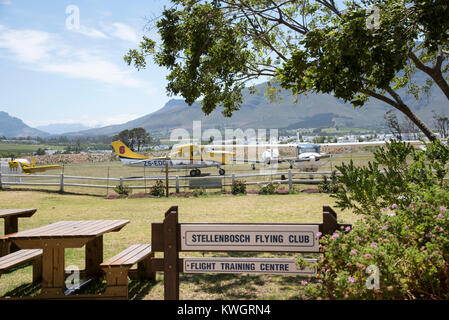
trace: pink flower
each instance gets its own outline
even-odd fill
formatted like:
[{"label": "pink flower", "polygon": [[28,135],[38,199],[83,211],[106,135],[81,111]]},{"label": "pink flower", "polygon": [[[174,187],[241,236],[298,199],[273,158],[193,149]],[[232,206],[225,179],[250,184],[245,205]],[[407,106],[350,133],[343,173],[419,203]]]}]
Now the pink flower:
[{"label": "pink flower", "polygon": [[439,230],[441,232],[445,231],[444,230],[444,228],[440,227]]},{"label": "pink flower", "polygon": [[374,241],[372,244],[371,242],[371,247],[376,248],[377,248],[377,245]]},{"label": "pink flower", "polygon": [[398,208],[397,204],[394,204],[390,207],[393,209],[397,209]]},{"label": "pink flower", "polygon": [[446,207],[444,206],[440,206],[440,211],[446,211]]},{"label": "pink flower", "polygon": [[322,233],[320,232],[317,233],[317,238],[320,238],[322,235]]},{"label": "pink flower", "polygon": [[388,226],[382,226],[381,229],[386,230],[388,229]]},{"label": "pink flower", "polygon": [[306,285],[308,284],[308,281],[301,281],[301,285],[305,286]]},{"label": "pink flower", "polygon": [[335,232],[335,234],[334,232],[331,238],[334,239],[338,238],[339,236],[339,234]]},{"label": "pink flower", "polygon": [[355,249],[352,249],[350,252],[351,255],[355,255],[359,252]]},{"label": "pink flower", "polygon": [[351,231],[351,227],[348,226],[345,228],[345,232],[347,232]]},{"label": "pink flower", "polygon": [[349,277],[348,280],[349,282],[354,283],[355,282],[355,278],[351,277]]},{"label": "pink flower", "polygon": [[437,218],[440,219],[444,218],[442,217],[444,216],[440,213],[441,214],[438,214]]}]

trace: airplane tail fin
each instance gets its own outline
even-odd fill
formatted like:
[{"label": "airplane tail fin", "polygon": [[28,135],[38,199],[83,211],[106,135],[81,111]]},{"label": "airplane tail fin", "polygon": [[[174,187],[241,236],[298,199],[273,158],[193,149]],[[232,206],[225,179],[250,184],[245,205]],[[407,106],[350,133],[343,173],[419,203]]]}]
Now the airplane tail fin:
[{"label": "airplane tail fin", "polygon": [[123,142],[119,141],[112,141],[111,144],[115,151],[119,156],[120,158],[139,159],[146,159],[147,157],[137,154],[130,150]]}]

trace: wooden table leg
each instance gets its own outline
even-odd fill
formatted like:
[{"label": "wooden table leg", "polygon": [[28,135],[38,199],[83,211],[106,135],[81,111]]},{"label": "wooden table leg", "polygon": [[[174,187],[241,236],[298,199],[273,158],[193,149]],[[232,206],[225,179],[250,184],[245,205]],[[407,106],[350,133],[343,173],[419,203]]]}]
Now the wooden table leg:
[{"label": "wooden table leg", "polygon": [[64,294],[64,290],[65,286],[64,282],[65,274],[65,252],[64,248],[43,248],[42,265],[42,285],[41,296],[44,298],[53,298],[62,297]]},{"label": "wooden table leg", "polygon": [[[6,235],[19,232],[18,231],[18,217],[15,216],[5,217],[5,235]],[[20,250],[13,242],[10,246],[8,254],[9,253],[10,253]]]},{"label": "wooden table leg", "polygon": [[103,236],[100,236],[90,241],[86,245],[86,276],[101,276],[103,273],[100,265],[103,261]]}]

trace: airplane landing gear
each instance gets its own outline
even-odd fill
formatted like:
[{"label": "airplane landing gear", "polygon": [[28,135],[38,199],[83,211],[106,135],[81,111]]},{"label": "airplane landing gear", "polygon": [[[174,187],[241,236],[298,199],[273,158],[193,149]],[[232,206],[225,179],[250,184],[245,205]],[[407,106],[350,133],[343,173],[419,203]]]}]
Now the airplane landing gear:
[{"label": "airplane landing gear", "polygon": [[226,174],[225,173],[225,170],[221,168],[219,170],[219,174],[222,175]]},{"label": "airplane landing gear", "polygon": [[192,169],[190,172],[190,176],[192,177],[199,176],[201,175],[201,171],[198,169]]},{"label": "airplane landing gear", "polygon": [[253,164],[251,165],[252,169],[253,170],[257,169],[256,168],[255,164]]}]

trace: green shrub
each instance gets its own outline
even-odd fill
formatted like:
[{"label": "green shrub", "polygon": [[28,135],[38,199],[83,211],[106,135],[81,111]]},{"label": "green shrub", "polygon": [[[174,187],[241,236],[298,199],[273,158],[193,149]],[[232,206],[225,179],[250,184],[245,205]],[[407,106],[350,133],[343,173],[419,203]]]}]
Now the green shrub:
[{"label": "green shrub", "polygon": [[[430,192],[425,191],[417,194],[416,201],[407,207],[394,205],[395,215],[383,215],[379,218],[368,217],[355,225],[353,230],[349,233],[339,232],[323,237],[320,242],[321,249],[324,253],[324,259],[318,263],[318,272],[321,282],[307,286],[305,291],[309,297],[325,297],[336,299],[449,299],[449,236],[447,231],[449,227],[449,217],[447,209],[449,205],[449,192],[436,185]],[[379,273],[379,289],[368,288],[366,282],[371,282],[367,270],[371,266],[375,266]]]},{"label": "green shrub", "polygon": [[150,194],[157,197],[161,197],[165,196],[165,184],[161,181],[163,180],[156,180],[155,184],[150,188]]},{"label": "green shrub", "polygon": [[206,191],[204,187],[202,187],[194,189],[193,193],[192,193],[194,197],[197,197],[202,196],[207,194]]},{"label": "green shrub", "polygon": [[[443,179],[447,171],[448,149],[437,141],[426,145],[426,150],[415,150],[406,144],[395,142],[387,145],[386,150],[375,152],[375,160],[366,167],[356,168],[351,164],[337,167],[343,174],[337,179],[349,188],[347,192],[341,187],[335,196],[338,200],[336,205],[341,208],[350,208],[364,217],[354,225],[353,230],[348,233],[338,231],[331,235],[326,235],[320,239],[320,247],[325,257],[317,263],[318,281],[305,287],[305,295],[309,298],[354,299],[449,299],[449,214],[449,186]],[[371,288],[366,284],[372,284],[368,270],[378,270],[379,280],[379,288]]]},{"label": "green shrub", "polygon": [[132,191],[129,187],[122,185],[117,185],[114,189],[115,192],[120,195],[124,195],[127,196],[132,193]]},{"label": "green shrub", "polygon": [[231,189],[232,194],[236,195],[239,194],[246,194],[246,185],[244,180],[240,180],[236,179],[232,181],[232,191]]},{"label": "green shrub", "polygon": [[336,173],[336,171],[332,171],[330,179],[327,178],[327,176],[323,176],[323,181],[319,184],[318,188],[320,192],[325,193],[330,193],[334,194],[337,193],[340,187]]},{"label": "green shrub", "polygon": [[275,184],[271,182],[267,184],[261,187],[260,186],[259,194],[267,195],[270,194],[275,194],[278,186]]}]

